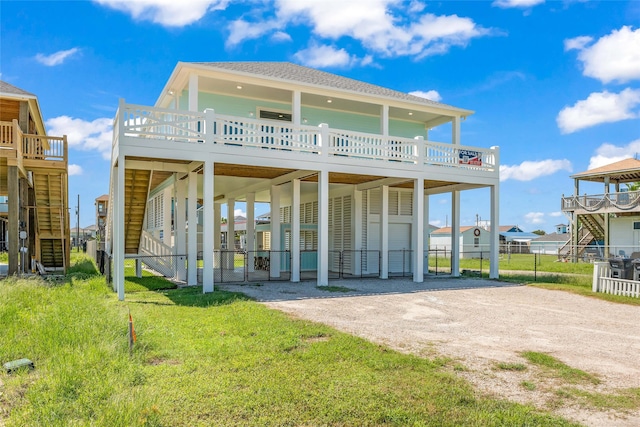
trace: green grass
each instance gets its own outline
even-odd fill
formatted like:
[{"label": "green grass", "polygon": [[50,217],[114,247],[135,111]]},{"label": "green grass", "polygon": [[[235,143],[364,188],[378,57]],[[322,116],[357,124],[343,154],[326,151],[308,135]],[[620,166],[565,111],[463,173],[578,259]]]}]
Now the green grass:
[{"label": "green grass", "polygon": [[[1,372],[0,417],[8,426],[132,426],[251,425],[430,426],[574,425],[567,421],[527,406],[479,396],[468,383],[445,371],[443,359],[431,360],[403,354],[309,321],[297,320],[252,301],[240,294],[218,291],[204,296],[199,288],[170,289],[159,291],[142,290],[127,295],[127,302],[119,302],[100,276],[91,275],[83,265],[57,285],[38,280],[6,279],[0,287],[0,362],[26,357],[34,360],[37,369],[11,376]],[[131,356],[127,344],[127,324],[129,311],[133,317],[138,340]]]},{"label": "green grass", "polygon": [[606,410],[611,409],[621,411],[626,411],[637,410],[640,406],[640,388],[631,388],[619,390],[617,393],[601,393],[591,392],[574,388],[568,388],[564,390],[567,395],[576,399],[586,406],[598,408],[602,410]]},{"label": "green grass", "polygon": [[356,289],[340,286],[317,286],[317,289],[329,292],[339,292],[346,293],[356,291]]},{"label": "green grass", "polygon": [[0,263],[6,264],[7,262],[8,264],[8,252],[0,252]]},{"label": "green grass", "polygon": [[[587,263],[570,263],[558,262],[557,256],[553,255],[515,254],[507,255],[501,254],[499,262],[499,271],[529,271],[533,273],[534,271],[567,274],[574,274],[591,275],[593,271],[593,264]],[[482,266],[482,271],[485,273],[489,272],[490,264],[487,253],[483,259],[476,258],[472,259],[468,258],[460,258],[460,269],[479,270]],[[451,265],[451,259],[439,256],[437,259],[437,266],[439,270],[444,269],[450,269]],[[436,267],[436,257],[430,254],[429,259],[429,265],[432,269]]]},{"label": "green grass", "polygon": [[514,371],[523,371],[527,370],[527,366],[525,364],[519,363],[514,363],[500,362],[496,364],[496,367],[501,370]]},{"label": "green grass", "polygon": [[572,384],[583,383],[599,384],[600,380],[594,375],[578,369],[569,366],[554,357],[544,353],[530,351],[526,351],[521,353],[522,356],[531,363],[538,366],[548,375]]},{"label": "green grass", "polygon": [[529,391],[533,391],[537,388],[535,384],[535,383],[525,380],[520,383],[520,384],[522,387]]}]

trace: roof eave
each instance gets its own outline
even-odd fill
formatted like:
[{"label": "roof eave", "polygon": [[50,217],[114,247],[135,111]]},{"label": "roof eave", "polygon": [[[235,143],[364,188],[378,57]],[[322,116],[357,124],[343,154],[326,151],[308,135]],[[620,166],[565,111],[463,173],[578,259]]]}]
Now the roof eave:
[{"label": "roof eave", "polygon": [[[453,114],[446,114],[450,117],[456,116],[465,118],[475,113],[475,111],[438,103],[428,104],[407,100],[403,100],[381,95],[373,95],[360,92],[334,88],[329,86],[317,85],[301,82],[292,82],[297,85],[320,90],[330,90],[338,93],[351,95],[353,97],[359,97],[367,98],[371,100],[384,100],[391,104],[395,104],[433,112],[434,110],[442,112],[445,111]],[[171,88],[178,79],[179,73],[185,69],[190,69],[208,72],[214,71],[218,73],[235,76],[240,76],[249,79],[255,79],[262,80],[266,82],[276,82],[291,85],[291,81],[284,79],[258,75],[240,71],[231,71],[227,69],[215,67],[215,66],[189,62],[178,62],[174,70],[157,101],[156,106],[162,105],[166,96]],[[449,122],[447,120],[439,124]]]}]

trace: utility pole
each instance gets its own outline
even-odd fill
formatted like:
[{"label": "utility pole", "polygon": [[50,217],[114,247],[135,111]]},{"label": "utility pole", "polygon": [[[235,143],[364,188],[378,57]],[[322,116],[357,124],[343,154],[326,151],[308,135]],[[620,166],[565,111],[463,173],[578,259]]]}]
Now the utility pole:
[{"label": "utility pole", "polygon": [[77,207],[76,211],[77,217],[77,233],[76,240],[77,252],[81,251],[80,250],[80,235],[79,231],[80,227],[79,228],[80,210],[80,197],[78,193],[77,200]]}]

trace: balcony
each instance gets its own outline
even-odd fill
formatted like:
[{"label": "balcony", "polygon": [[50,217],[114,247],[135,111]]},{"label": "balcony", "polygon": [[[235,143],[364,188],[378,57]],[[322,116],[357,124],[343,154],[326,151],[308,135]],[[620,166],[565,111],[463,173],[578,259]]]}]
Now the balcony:
[{"label": "balcony", "polygon": [[[178,151],[180,143],[213,151],[216,146],[236,147],[243,150],[258,150],[262,149],[279,150],[283,159],[300,154],[307,156],[318,156],[318,162],[360,160],[392,163],[397,168],[432,166],[440,166],[472,171],[497,176],[499,167],[499,151],[498,147],[482,148],[427,141],[420,137],[414,139],[365,133],[331,128],[324,123],[317,127],[273,120],[264,120],[216,114],[214,110],[207,109],[203,112],[194,112],[121,103],[114,122],[114,148],[125,139],[135,138],[137,144],[149,142],[148,147],[154,147],[151,140],[175,143]],[[247,155],[261,153],[246,151]]]},{"label": "balcony", "polygon": [[628,192],[623,192],[594,195],[588,195],[563,197],[561,201],[561,208],[563,212],[573,212],[579,214],[619,213],[628,212],[640,212],[640,191],[630,191]]},{"label": "balcony", "polygon": [[26,166],[35,167],[42,166],[67,168],[68,152],[66,137],[43,136],[23,133],[19,127],[18,123],[15,119],[13,122],[0,122],[0,157],[5,157],[9,159],[16,159],[16,164],[20,167]]}]

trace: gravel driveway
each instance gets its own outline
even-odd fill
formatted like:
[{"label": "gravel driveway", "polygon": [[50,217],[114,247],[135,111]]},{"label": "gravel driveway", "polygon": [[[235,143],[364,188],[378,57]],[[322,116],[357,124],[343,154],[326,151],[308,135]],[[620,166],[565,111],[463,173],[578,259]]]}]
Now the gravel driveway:
[{"label": "gravel driveway", "polygon": [[[405,279],[332,281],[330,285],[350,288],[349,292],[331,292],[316,288],[315,282],[289,283],[264,283],[260,285],[221,285],[223,289],[242,292],[291,315],[323,323],[374,342],[384,344],[401,351],[430,357],[441,355],[450,357],[468,369],[455,372],[468,379],[482,392],[554,410],[559,414],[588,425],[639,426],[640,412],[599,412],[569,403],[559,405],[553,381],[542,378],[533,366],[521,373],[496,369],[496,362],[527,363],[518,354],[529,350],[550,354],[572,367],[596,374],[603,382],[589,390],[601,392],[613,392],[618,388],[640,387],[640,307],[616,304],[559,291],[552,291],[479,279],[457,279],[436,276],[419,285]],[[524,380],[536,382],[536,391],[528,391],[520,385]]]}]

